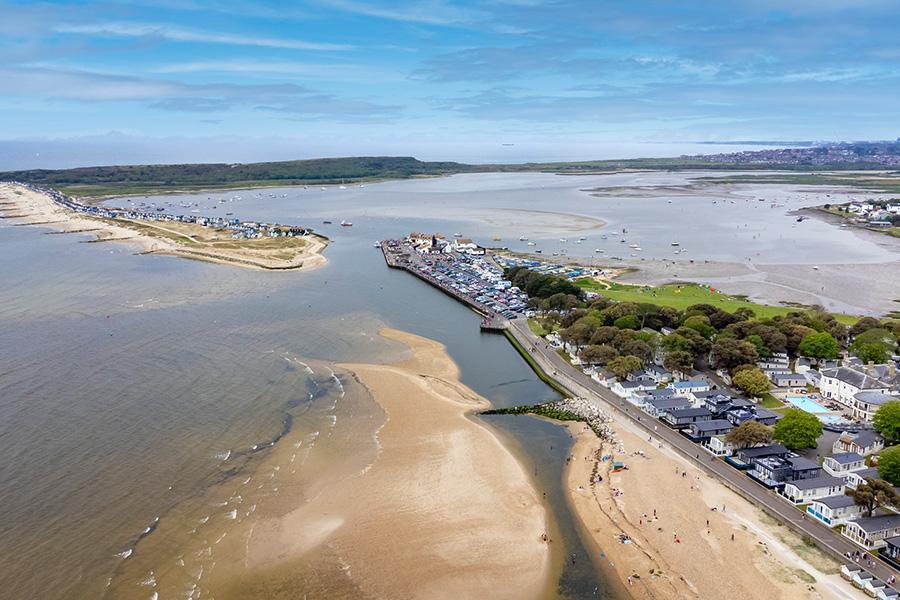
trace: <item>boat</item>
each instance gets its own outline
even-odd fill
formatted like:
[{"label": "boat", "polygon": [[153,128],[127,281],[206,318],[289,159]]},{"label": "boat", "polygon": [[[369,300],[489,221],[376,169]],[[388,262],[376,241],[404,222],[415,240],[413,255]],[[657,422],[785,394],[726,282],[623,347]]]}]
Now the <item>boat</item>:
[{"label": "boat", "polygon": [[536,251],[535,249],[535,253],[541,254],[542,252],[542,250],[538,249]]},{"label": "boat", "polygon": [[566,243],[567,241],[567,239],[565,238],[560,238],[559,241],[561,243]]},{"label": "boat", "polygon": [[455,233],[454,232],[453,237],[458,238],[460,238],[464,235],[461,233]]},{"label": "boat", "polygon": [[630,244],[629,247],[633,249],[638,248],[638,244],[634,243]]},{"label": "boat", "polygon": [[344,227],[348,227],[352,226],[352,222],[344,220],[343,219],[340,223],[340,226]]},{"label": "boat", "polygon": [[596,253],[604,253],[604,250],[597,248],[593,251]]},{"label": "boat", "polygon": [[526,244],[529,246],[535,246],[536,244],[535,242],[531,241],[530,241]]},{"label": "boat", "polygon": [[380,248],[381,246],[381,242],[379,241],[375,241],[373,245],[374,245],[375,248]]},{"label": "boat", "polygon": [[577,239],[580,241],[585,241],[586,239],[586,237],[582,236]]},{"label": "boat", "polygon": [[817,270],[820,268],[817,266],[813,266],[812,268],[813,270]]},{"label": "boat", "polygon": [[678,242],[672,242],[670,246],[677,247],[681,244]]},{"label": "boat", "polygon": [[499,236],[493,236],[492,239],[492,241],[500,241],[503,239]]},{"label": "boat", "polygon": [[523,235],[521,237],[520,235],[519,241],[528,241],[528,237]]},{"label": "boat", "polygon": [[332,224],[332,221],[328,220],[324,220],[323,223],[324,224]]}]

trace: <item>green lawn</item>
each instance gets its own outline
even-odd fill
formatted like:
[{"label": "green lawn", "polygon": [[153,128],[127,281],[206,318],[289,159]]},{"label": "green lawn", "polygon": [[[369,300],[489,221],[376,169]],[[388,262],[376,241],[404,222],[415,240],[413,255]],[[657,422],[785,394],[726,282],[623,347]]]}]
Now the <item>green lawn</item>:
[{"label": "green lawn", "polygon": [[536,336],[542,337],[546,336],[548,332],[544,328],[538,320],[534,318],[529,318],[527,322],[530,329]]},{"label": "green lawn", "polygon": [[774,409],[784,407],[785,405],[784,403],[773,396],[769,393],[765,393],[761,399],[760,406],[769,409]]},{"label": "green lawn", "polygon": [[[701,303],[710,304],[728,312],[732,312],[743,307],[752,309],[758,318],[769,318],[795,311],[797,307],[764,305],[751,302],[743,298],[713,291],[708,287],[698,284],[669,284],[656,287],[632,285],[611,282],[608,287],[592,279],[584,279],[577,282],[579,286],[617,301],[652,303],[683,310],[692,305]],[[859,317],[841,314],[834,314],[841,323],[854,324]]]}]

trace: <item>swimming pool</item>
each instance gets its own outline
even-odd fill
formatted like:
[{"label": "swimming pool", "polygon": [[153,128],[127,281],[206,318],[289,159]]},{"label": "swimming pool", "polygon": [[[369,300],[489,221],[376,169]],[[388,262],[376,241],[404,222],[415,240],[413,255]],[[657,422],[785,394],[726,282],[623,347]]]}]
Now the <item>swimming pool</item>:
[{"label": "swimming pool", "polygon": [[829,410],[818,403],[805,396],[785,396],[786,401],[807,412],[815,414],[831,412]]}]

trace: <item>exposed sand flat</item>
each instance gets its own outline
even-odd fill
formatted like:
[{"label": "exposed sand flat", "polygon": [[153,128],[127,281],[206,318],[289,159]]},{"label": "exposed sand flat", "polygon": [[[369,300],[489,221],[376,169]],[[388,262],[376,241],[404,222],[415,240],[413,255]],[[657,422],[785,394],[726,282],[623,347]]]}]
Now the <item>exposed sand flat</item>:
[{"label": "exposed sand flat", "polygon": [[[581,424],[569,426],[576,439],[573,459],[566,473],[566,485],[579,518],[635,598],[642,599],[695,598],[786,599],[827,599],[866,598],[862,593],[851,588],[837,573],[838,563],[803,544],[802,540],[732,491],[690,465],[667,447],[660,448],[622,422],[615,429],[625,453],[607,445],[601,450],[626,463],[628,470],[610,474],[611,461],[599,462],[594,459],[601,443],[590,430],[585,431]],[[588,484],[595,468],[605,481],[592,486]],[[617,536],[627,534],[633,542],[622,545]],[[640,450],[645,456],[633,455]]]},{"label": "exposed sand flat", "polygon": [[526,599],[541,596],[550,584],[550,546],[540,539],[548,524],[545,509],[524,468],[487,427],[467,417],[468,412],[488,407],[488,402],[458,382],[458,369],[439,343],[397,331],[384,329],[381,334],[411,347],[412,357],[393,365],[354,364],[341,367],[352,370],[388,415],[378,434],[379,452],[374,462],[360,473],[322,488],[311,501],[285,515],[258,523],[245,551],[247,568],[264,573],[281,564],[288,569],[304,557],[336,552],[358,597],[395,598],[497,598]]},{"label": "exposed sand flat", "polygon": [[[144,253],[162,254],[262,270],[292,270],[313,269],[327,262],[322,253],[327,244],[324,238],[314,235],[301,238],[276,238],[274,243],[267,239],[229,242],[225,240],[201,239],[200,235],[211,236],[215,231],[200,226],[159,222],[120,220],[113,221],[81,214],[56,204],[49,196],[18,185],[2,183],[0,187],[0,215],[21,224],[49,227],[64,233],[91,233],[97,241],[121,241],[136,245]],[[192,226],[192,232],[181,231]]]}]

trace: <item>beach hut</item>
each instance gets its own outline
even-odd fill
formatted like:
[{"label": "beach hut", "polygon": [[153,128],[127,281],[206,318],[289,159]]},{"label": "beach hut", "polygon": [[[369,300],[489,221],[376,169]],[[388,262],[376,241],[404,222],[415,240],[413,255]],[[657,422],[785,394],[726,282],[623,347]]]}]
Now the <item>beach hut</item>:
[{"label": "beach hut", "polygon": [[851,563],[845,564],[841,567],[841,577],[848,581],[852,581],[855,574],[861,571],[862,569],[858,564]]}]

